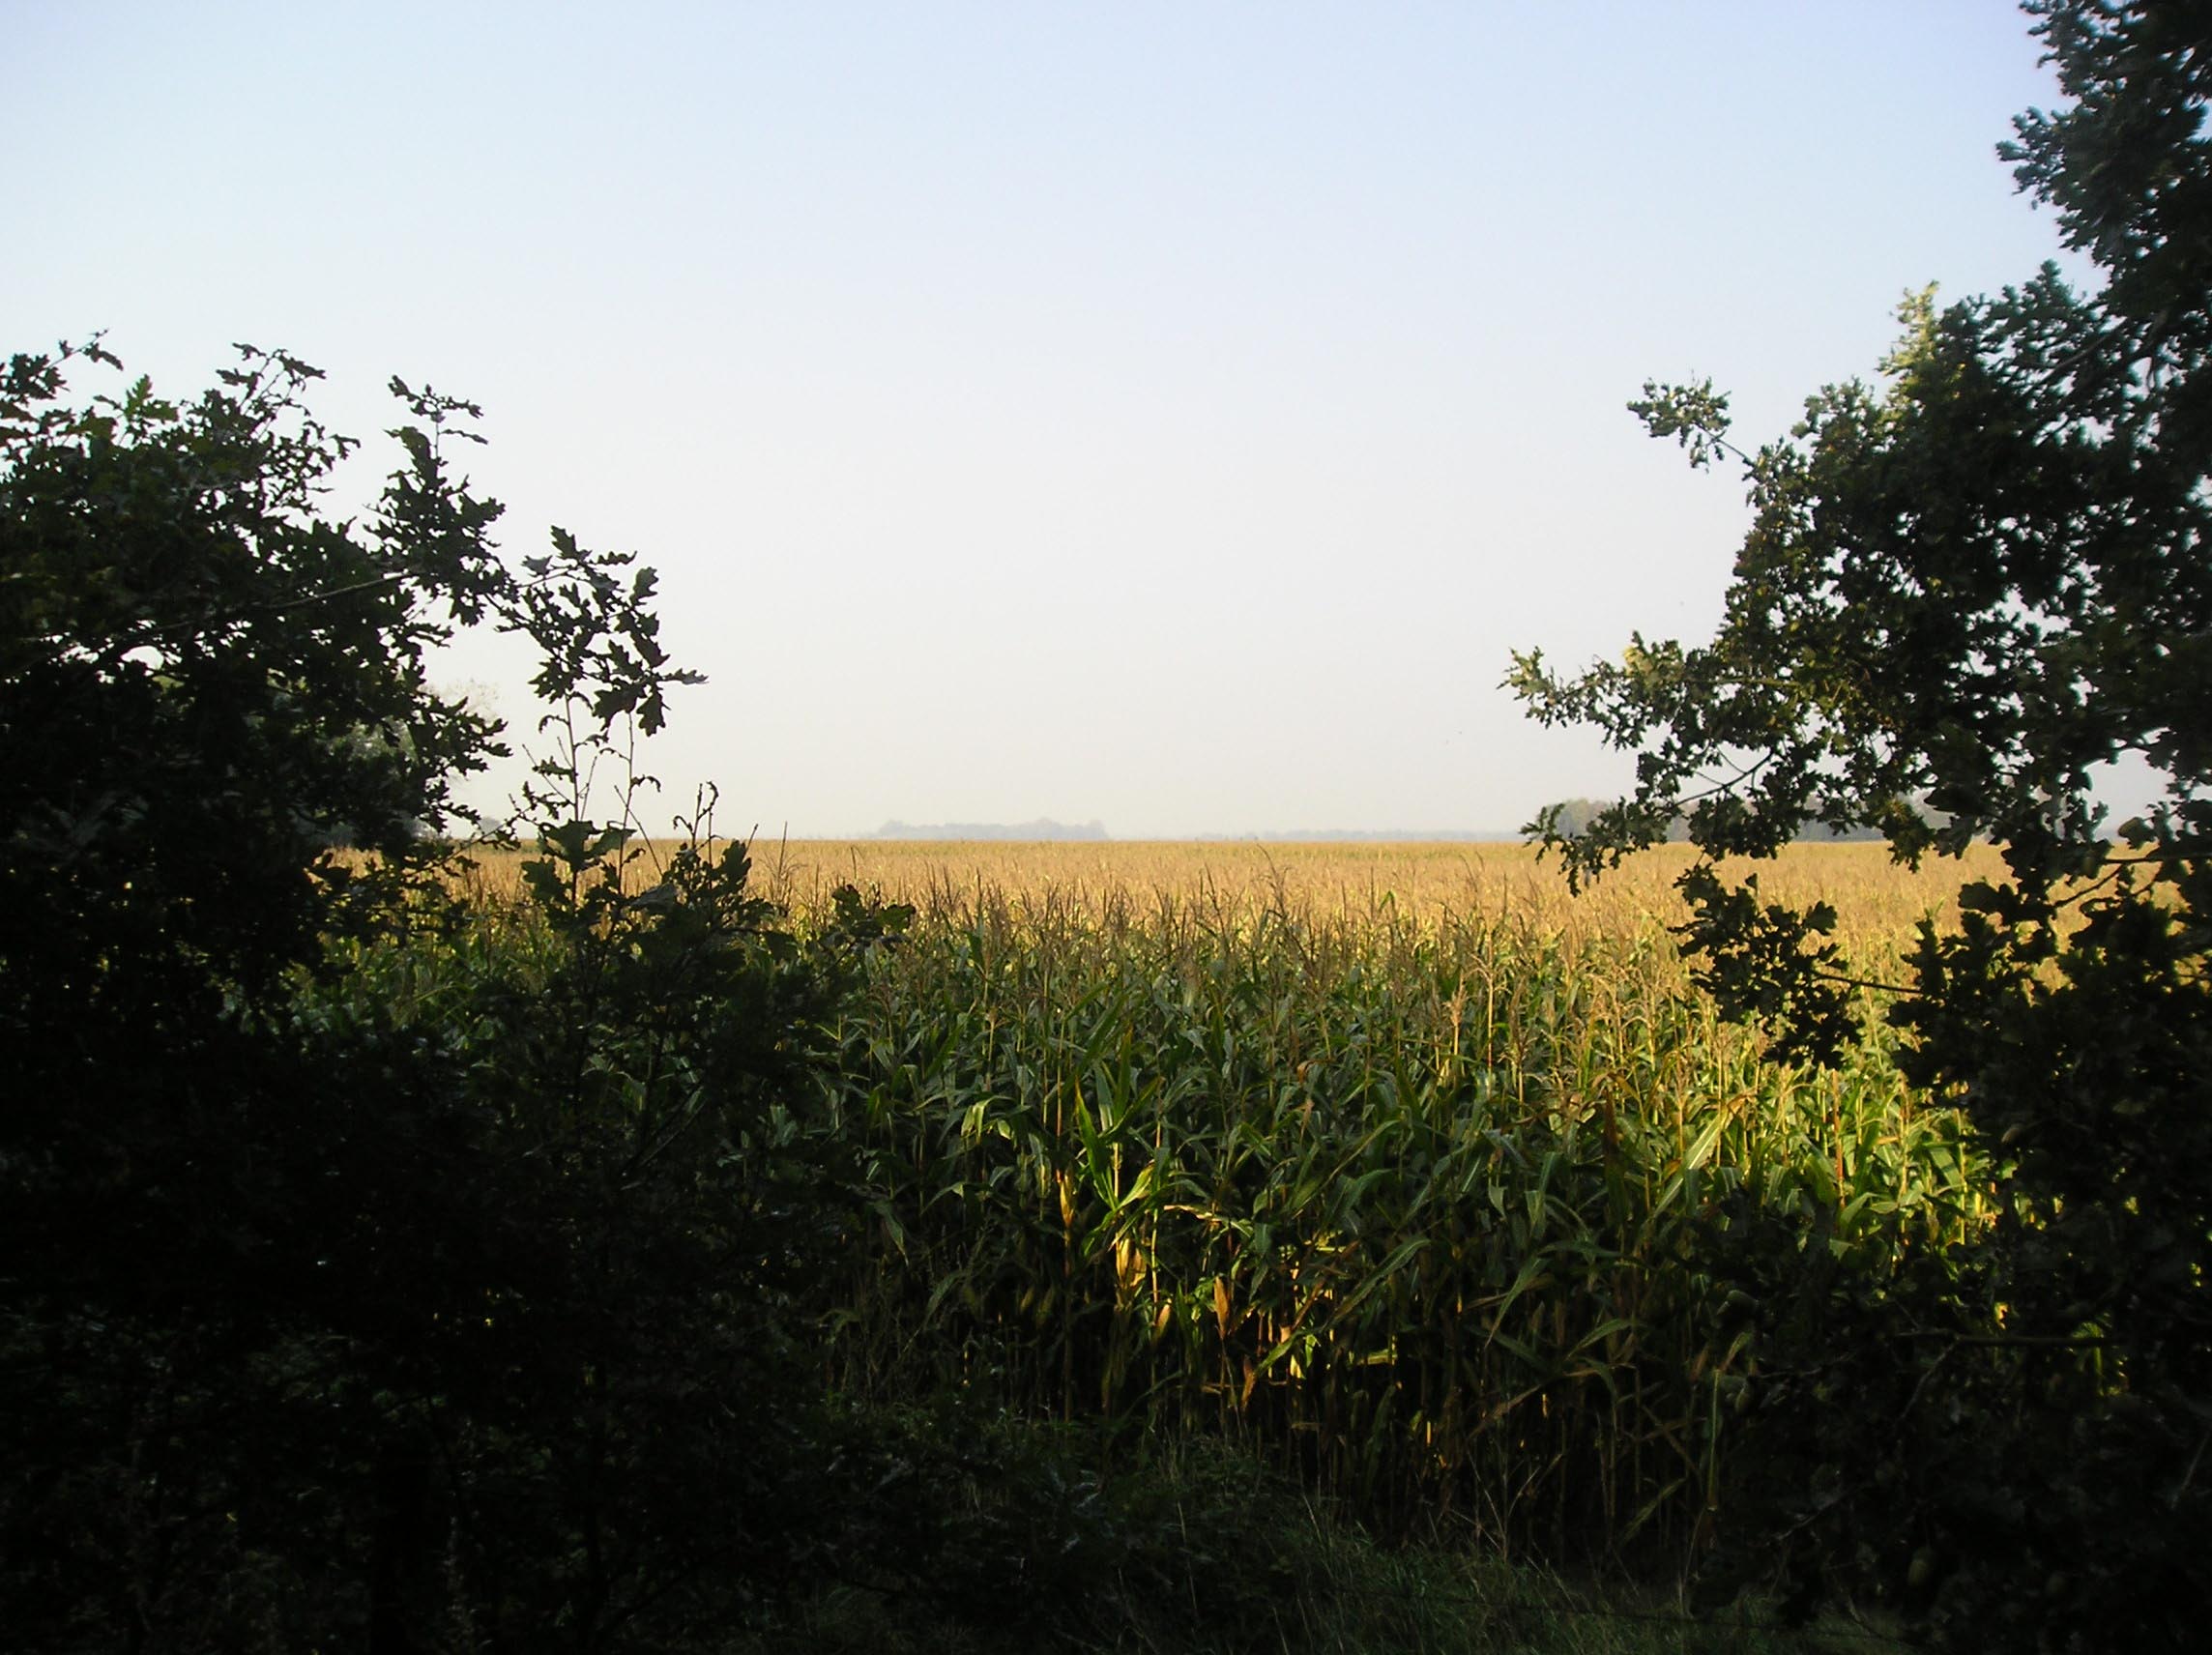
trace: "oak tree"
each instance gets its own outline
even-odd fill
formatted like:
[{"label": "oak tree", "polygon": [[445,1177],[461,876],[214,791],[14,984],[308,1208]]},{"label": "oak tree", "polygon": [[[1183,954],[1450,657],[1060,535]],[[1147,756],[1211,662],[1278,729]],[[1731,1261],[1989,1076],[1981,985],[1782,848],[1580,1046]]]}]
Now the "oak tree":
[{"label": "oak tree", "polygon": [[[1762,1020],[1779,1057],[1833,1062],[1856,1036],[1870,1002],[1833,939],[1834,913],[1767,901],[1755,868],[1811,827],[1877,826],[1906,862],[1993,842],[2005,873],[1966,886],[1957,925],[1925,925],[1884,1007],[1910,1080],[1971,1117],[1999,1170],[2004,1217],[1984,1250],[1941,1272],[1984,1316],[1973,1327],[1906,1294],[1830,1323],[1826,1351],[1775,1357],[1770,1400],[1858,1397],[1857,1431],[1843,1432],[1777,1529],[1837,1563],[1863,1547],[1897,1592],[1963,1640],[2057,1647],[2134,1634],[2144,1646],[2178,1645],[2212,1518],[2212,18],[2170,0],[2033,0],[2027,8],[2067,102],[2023,115],[2001,152],[2095,273],[2081,288],[2049,265],[2016,289],[1944,305],[1915,294],[1878,381],[1823,388],[1790,433],[1748,452],[1731,439],[1726,397],[1708,384],[1648,386],[1633,411],[1699,466],[1740,463],[1753,511],[1716,636],[1702,646],[1635,637],[1621,659],[1562,676],[1530,652],[1508,680],[1539,720],[1591,724],[1637,759],[1637,788],[1573,834],[1540,824],[1573,880],[1593,878],[1680,821],[1702,855],[1681,880],[1692,916],[1681,935],[1703,981],[1732,1012]],[[2120,820],[2105,800],[2116,775],[2150,798]]]}]

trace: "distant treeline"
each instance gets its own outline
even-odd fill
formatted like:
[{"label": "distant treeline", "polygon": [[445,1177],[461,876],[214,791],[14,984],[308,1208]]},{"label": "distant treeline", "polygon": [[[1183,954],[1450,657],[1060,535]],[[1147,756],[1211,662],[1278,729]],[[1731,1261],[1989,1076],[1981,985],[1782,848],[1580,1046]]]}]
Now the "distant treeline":
[{"label": "distant treeline", "polygon": [[[1796,837],[1805,842],[1878,842],[1883,836],[1878,828],[1864,825],[1839,829],[1818,822],[1810,822],[1803,827]],[[1585,798],[1566,800],[1558,807],[1557,826],[1561,831],[1571,836],[1582,833],[1593,819],[1613,801]],[[1665,835],[1670,842],[1684,842],[1689,838],[1687,817],[1677,815]],[[1525,831],[1512,837],[1526,838],[1533,836]],[[1934,821],[1936,813],[1922,811]]]},{"label": "distant treeline", "polygon": [[[893,819],[864,837],[877,840],[940,841],[1107,841],[1112,837],[1101,821],[1071,825],[1042,818],[1020,824],[975,823],[911,824]],[[1330,843],[1512,843],[1530,837],[1526,830],[1441,828],[1414,829],[1375,829],[1322,828],[1201,833],[1188,836],[1194,842]],[[1562,804],[1559,822],[1564,831],[1579,832],[1609,801],[1578,798]],[[1804,839],[1877,840],[1882,835],[1871,827],[1839,831],[1813,823],[1803,832]],[[1687,838],[1686,826],[1678,823],[1669,837],[1678,840]]]},{"label": "distant treeline", "polygon": [[1516,831],[1486,829],[1399,829],[1366,830],[1330,828],[1275,830],[1241,833],[1206,833],[1193,836],[1198,842],[1331,843],[1405,843],[1516,842],[1524,836]]},{"label": "distant treeline", "polygon": [[1037,841],[1103,841],[1110,838],[1103,824],[1097,821],[1073,826],[1042,818],[1024,824],[956,824],[914,825],[892,820],[868,836],[877,839],[945,841],[973,840]]}]

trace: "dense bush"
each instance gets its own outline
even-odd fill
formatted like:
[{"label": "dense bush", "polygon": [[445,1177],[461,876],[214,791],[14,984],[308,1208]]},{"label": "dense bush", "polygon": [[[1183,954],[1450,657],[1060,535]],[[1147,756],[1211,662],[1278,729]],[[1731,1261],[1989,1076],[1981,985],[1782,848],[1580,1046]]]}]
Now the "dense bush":
[{"label": "dense bush", "polygon": [[[351,446],[318,427],[301,398],[313,370],[259,353],[193,406],[163,403],[142,380],[118,398],[66,401],[63,356],[12,361],[0,405],[0,718],[12,759],[0,787],[0,1029],[11,1069],[0,1151],[0,1593],[16,1648],[669,1648],[738,1616],[825,1542],[816,1376],[794,1348],[795,1317],[839,1222],[819,1121],[818,1037],[850,952],[882,927],[857,906],[822,948],[801,949],[749,889],[743,851],[697,840],[654,871],[624,863],[625,831],[589,822],[580,778],[626,719],[652,729],[675,673],[655,645],[651,574],[555,535],[552,554],[509,569],[486,538],[498,510],[452,478],[442,452],[468,408],[404,388],[403,465],[364,523],[323,515],[319,494]],[[452,893],[451,785],[498,750],[488,723],[429,687],[428,652],[456,627],[484,622],[526,633],[543,650],[555,752],[532,789],[540,854],[523,911],[472,914]]]}]

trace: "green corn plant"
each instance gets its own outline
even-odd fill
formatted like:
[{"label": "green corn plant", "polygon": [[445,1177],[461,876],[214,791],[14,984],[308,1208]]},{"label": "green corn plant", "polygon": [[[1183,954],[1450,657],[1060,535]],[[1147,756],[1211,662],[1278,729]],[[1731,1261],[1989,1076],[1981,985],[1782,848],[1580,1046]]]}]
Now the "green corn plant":
[{"label": "green corn plant", "polygon": [[1178,888],[933,889],[904,948],[884,958],[842,1026],[842,1111],[884,1248],[854,1261],[851,1295],[833,1314],[832,1371],[857,1391],[887,1397],[951,1382],[1014,1410],[1121,1424],[1150,1439],[1201,1431],[1237,1439],[1387,1524],[1462,1521],[1504,1553],[1692,1557],[1710,1539],[1733,1408],[1759,1352],[1704,1260],[1736,1203],[1820,1223],[1843,1266],[1879,1275],[1905,1234],[1962,1235],[1986,1220],[1986,1175],[1949,1113],[1915,1103],[1877,1046],[1842,1073],[1816,1077],[1769,1063],[1694,997],[1658,917],[1621,914],[1576,927],[1519,921],[1509,914],[1415,912],[1377,896],[1329,907],[1274,890],[1233,892],[1199,884]]}]

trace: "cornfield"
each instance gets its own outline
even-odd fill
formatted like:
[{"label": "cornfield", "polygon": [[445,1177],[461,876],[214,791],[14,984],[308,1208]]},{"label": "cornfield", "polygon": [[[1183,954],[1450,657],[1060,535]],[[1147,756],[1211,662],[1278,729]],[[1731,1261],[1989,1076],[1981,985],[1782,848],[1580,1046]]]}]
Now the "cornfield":
[{"label": "cornfield", "polygon": [[[1705,1262],[1745,1204],[1801,1222],[1808,1244],[1878,1278],[1906,1238],[1961,1239],[1988,1221],[1988,1175],[1957,1116],[1907,1093],[1877,1032],[1840,1075],[1777,1067],[1700,1001],[1668,935],[1677,853],[1657,851],[1579,899],[1519,847],[756,846],[767,887],[803,919],[847,880],[917,907],[909,935],[878,957],[839,1028],[834,1129],[858,1155],[868,1236],[828,1319],[830,1379],[847,1394],[881,1401],[958,1389],[1025,1415],[1104,1418],[1145,1443],[1198,1431],[1244,1442],[1386,1524],[1448,1516],[1507,1554],[1691,1556],[1710,1538],[1736,1400],[1761,1354]],[[1762,883],[1837,904],[1857,973],[1882,976],[1914,920],[1951,901],[1960,870],[1896,871],[1875,846],[1819,846],[1793,852]]]}]

